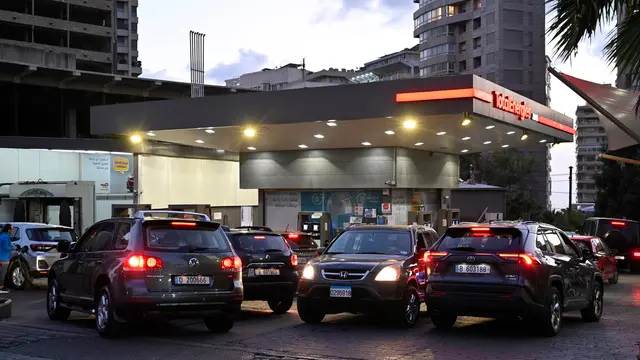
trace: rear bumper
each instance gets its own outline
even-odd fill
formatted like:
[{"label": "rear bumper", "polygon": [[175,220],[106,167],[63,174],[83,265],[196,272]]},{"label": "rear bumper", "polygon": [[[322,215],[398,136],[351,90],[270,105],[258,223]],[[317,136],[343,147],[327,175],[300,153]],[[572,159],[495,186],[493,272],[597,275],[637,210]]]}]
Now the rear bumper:
[{"label": "rear bumper", "polygon": [[[298,292],[298,301],[303,303],[328,314],[333,314],[345,312],[356,313],[364,313],[389,312],[396,311],[398,307],[402,304],[402,299],[405,286],[399,283],[382,283],[373,285],[358,283],[357,284],[337,283],[336,284],[319,282],[315,283],[303,281],[299,283]],[[352,298],[340,298],[330,297],[330,287],[333,286],[351,286],[352,294]]]},{"label": "rear bumper", "polygon": [[230,315],[234,315],[240,311],[242,300],[242,291],[233,291],[235,292],[218,293],[214,294],[210,293],[180,293],[150,294],[145,296],[125,297],[121,299],[117,303],[116,308],[118,315],[129,318],[139,316],[159,316],[173,318],[198,317],[226,313]]},{"label": "rear bumper", "polygon": [[425,300],[429,314],[435,311],[444,312],[460,316],[473,316],[494,318],[504,316],[524,316],[533,314],[542,313],[545,309],[544,305],[535,302],[527,290],[523,287],[514,287],[514,291],[508,294],[492,294],[468,292],[464,292],[464,285],[461,285],[459,291],[444,292],[440,291],[434,291],[431,284],[428,284],[426,289]]}]

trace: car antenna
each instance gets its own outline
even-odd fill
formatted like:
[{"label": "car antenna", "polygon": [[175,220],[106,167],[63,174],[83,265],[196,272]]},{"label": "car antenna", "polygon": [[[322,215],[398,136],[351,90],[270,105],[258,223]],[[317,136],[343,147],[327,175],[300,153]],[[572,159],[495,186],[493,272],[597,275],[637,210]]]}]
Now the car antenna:
[{"label": "car antenna", "polygon": [[289,224],[287,224],[285,231],[286,232],[288,232]]}]

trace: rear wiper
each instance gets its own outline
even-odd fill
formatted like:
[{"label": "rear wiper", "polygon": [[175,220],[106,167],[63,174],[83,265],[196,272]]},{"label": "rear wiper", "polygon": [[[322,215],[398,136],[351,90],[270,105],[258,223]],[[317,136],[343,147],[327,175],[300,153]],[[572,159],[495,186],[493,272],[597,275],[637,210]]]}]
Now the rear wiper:
[{"label": "rear wiper", "polygon": [[466,246],[467,247],[463,246],[461,247],[457,247],[449,249],[450,250],[458,251],[462,251],[475,252],[476,250],[475,248]]},{"label": "rear wiper", "polygon": [[195,248],[190,248],[189,251],[192,252],[208,251],[212,251],[217,250],[216,248],[204,247],[193,247]]},{"label": "rear wiper", "polygon": [[278,249],[268,249],[264,250],[264,252],[281,252],[284,250]]}]

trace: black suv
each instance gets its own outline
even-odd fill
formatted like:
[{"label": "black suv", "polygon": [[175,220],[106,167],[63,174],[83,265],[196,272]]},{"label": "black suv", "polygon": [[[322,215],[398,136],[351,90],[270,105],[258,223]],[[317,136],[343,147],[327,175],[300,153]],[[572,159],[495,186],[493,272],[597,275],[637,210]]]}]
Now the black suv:
[{"label": "black suv", "polygon": [[318,255],[318,245],[310,233],[301,232],[297,231],[292,231],[290,232],[285,232],[281,234],[287,241],[291,247],[295,252],[298,256],[299,264],[299,268],[303,268],[306,263],[314,257]]},{"label": "black suv", "polygon": [[452,226],[426,255],[426,269],[427,275],[426,302],[429,315],[437,328],[450,328],[455,324],[457,316],[498,317],[521,317],[535,323],[544,335],[553,336],[560,331],[563,313],[567,311],[580,310],[584,321],[599,321],[603,310],[603,276],[593,262],[594,256],[589,250],[581,250],[560,230],[550,225],[532,222],[502,222]]},{"label": "black suv", "polygon": [[618,261],[618,268],[628,269],[633,273],[640,273],[640,223],[632,220],[596,217],[591,217],[586,219],[578,234],[599,237],[610,249]]},{"label": "black suv", "polygon": [[101,336],[110,337],[118,334],[118,327],[123,322],[139,320],[152,315],[162,315],[168,318],[183,317],[203,317],[208,329],[213,332],[226,332],[232,328],[235,315],[239,312],[243,295],[241,272],[242,264],[218,223],[210,222],[206,215],[193,213],[160,211],[140,211],[132,218],[114,218],[98,222],[89,228],[74,246],[63,240],[58,243],[58,251],[63,253],[62,259],[54,263],[50,270],[48,280],[47,313],[51,320],[66,320],[72,310],[95,314],[97,331]]},{"label": "black suv", "polygon": [[251,230],[242,230],[226,233],[244,266],[242,274],[244,287],[244,300],[262,300],[267,301],[270,308],[275,314],[283,314],[289,311],[293,303],[299,277],[297,270],[298,262],[298,257],[290,247],[281,235],[269,231]]},{"label": "black suv", "polygon": [[332,241],[326,249],[321,249],[321,255],[313,259],[305,266],[299,283],[297,304],[299,317],[307,323],[320,323],[325,315],[346,312],[385,315],[400,326],[409,327],[413,326],[418,322],[421,302],[424,298],[425,274],[424,255],[429,246],[437,240],[437,234],[433,229],[420,226],[389,226],[365,225],[348,228]]}]

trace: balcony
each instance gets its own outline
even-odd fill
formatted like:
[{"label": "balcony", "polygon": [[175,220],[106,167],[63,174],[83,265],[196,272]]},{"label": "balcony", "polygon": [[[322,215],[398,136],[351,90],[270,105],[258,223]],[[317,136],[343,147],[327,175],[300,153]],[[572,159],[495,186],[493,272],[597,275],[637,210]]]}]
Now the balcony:
[{"label": "balcony", "polygon": [[[61,66],[59,67],[75,69],[75,65],[71,66],[76,60],[81,60],[105,63],[111,63],[112,57],[110,53],[107,53],[70,48],[47,45],[3,39],[0,39],[0,58],[7,60],[26,62],[34,64],[40,64],[44,65],[50,62],[49,58],[58,54],[68,54],[74,57],[73,61],[69,63],[69,66]],[[29,56],[30,61],[16,59],[15,56],[23,56],[34,49],[37,49],[42,59],[41,61]]]},{"label": "balcony", "polygon": [[68,31],[77,33],[81,33],[103,37],[112,37],[112,28],[110,27],[86,24],[64,20],[44,17],[8,11],[0,10],[0,22],[18,23],[23,25],[30,26]]}]

